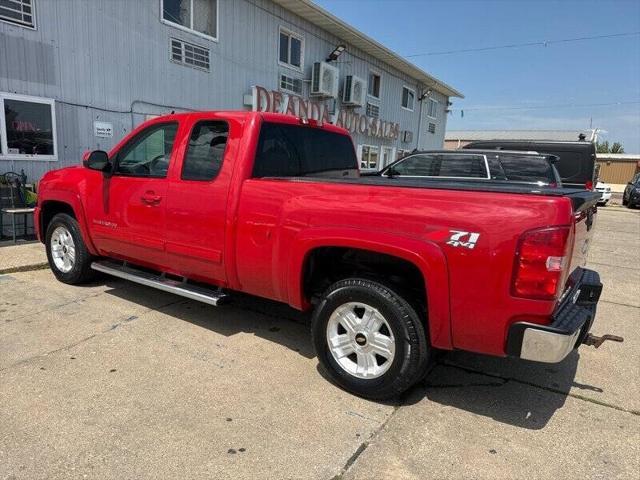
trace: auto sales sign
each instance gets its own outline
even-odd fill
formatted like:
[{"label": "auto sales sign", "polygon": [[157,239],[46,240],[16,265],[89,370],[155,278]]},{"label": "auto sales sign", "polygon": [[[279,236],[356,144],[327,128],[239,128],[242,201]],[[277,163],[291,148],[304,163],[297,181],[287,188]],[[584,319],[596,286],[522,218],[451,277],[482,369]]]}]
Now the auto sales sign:
[{"label": "auto sales sign", "polygon": [[269,90],[260,86],[252,86],[251,105],[253,111],[281,113],[303,118],[314,119],[322,123],[331,123],[348,130],[352,133],[385,139],[396,140],[400,134],[400,127],[398,123],[387,121],[357,113],[351,108],[336,108],[335,114],[330,113],[326,100],[305,98],[294,94],[287,94],[279,91]]}]

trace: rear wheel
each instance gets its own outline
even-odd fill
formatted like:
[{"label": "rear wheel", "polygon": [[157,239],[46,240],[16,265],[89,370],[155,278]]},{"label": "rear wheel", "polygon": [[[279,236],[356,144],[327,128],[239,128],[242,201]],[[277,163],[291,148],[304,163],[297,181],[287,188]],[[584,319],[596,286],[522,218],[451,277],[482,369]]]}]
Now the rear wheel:
[{"label": "rear wheel", "polygon": [[64,283],[73,284],[83,283],[93,278],[94,274],[90,267],[92,259],[83,240],[77,220],[66,214],[57,214],[52,219],[47,228],[45,242],[48,261],[51,269],[57,279]]},{"label": "rear wheel", "polygon": [[370,399],[383,399],[395,397],[407,389],[422,377],[426,369],[429,355],[429,347],[423,324],[413,307],[403,298],[385,285],[370,280],[353,278],[340,281],[332,285],[325,293],[313,316],[312,325],[313,342],[320,362],[334,381],[348,391]]}]

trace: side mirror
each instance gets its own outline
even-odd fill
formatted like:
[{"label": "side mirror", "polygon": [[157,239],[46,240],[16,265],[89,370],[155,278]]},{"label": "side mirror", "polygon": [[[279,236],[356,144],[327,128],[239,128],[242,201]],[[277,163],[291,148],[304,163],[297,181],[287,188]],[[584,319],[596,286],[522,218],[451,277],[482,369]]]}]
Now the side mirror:
[{"label": "side mirror", "polygon": [[105,172],[110,171],[111,167],[111,163],[109,160],[107,152],[100,150],[95,150],[90,153],[83,162],[85,167],[91,169]]}]

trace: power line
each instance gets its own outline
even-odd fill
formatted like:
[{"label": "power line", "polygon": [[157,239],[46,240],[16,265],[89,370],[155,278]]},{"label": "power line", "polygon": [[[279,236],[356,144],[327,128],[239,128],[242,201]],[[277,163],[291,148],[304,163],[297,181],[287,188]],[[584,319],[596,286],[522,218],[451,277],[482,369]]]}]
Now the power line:
[{"label": "power line", "polygon": [[461,53],[475,52],[495,50],[536,46],[541,46],[546,47],[553,44],[567,43],[591,40],[633,36],[640,35],[640,31],[635,32],[630,32],[580,37],[552,40],[546,40],[533,42],[512,44],[456,50],[440,51],[405,55],[405,58],[409,58],[423,56],[428,56],[445,55]]},{"label": "power line", "polygon": [[487,111],[491,110],[495,111],[512,110],[523,110],[568,108],[591,107],[616,106],[636,104],[640,104],[640,100],[633,101],[624,101],[605,103],[581,103],[554,104],[530,106],[498,106],[476,107],[450,108],[449,111]]}]

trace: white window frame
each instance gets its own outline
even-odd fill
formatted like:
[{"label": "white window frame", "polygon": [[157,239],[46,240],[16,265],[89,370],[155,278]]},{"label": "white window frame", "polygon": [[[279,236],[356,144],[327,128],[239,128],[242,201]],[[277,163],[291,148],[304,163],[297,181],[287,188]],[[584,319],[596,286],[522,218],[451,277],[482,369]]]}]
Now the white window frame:
[{"label": "white window frame", "polygon": [[191,4],[190,13],[191,11],[191,18],[190,20],[191,28],[182,25],[171,21],[164,18],[164,0],[160,0],[160,19],[161,23],[209,40],[217,43],[219,40],[219,10],[220,0],[215,0],[216,4],[216,36],[214,37],[203,33],[193,29],[193,0],[190,0]]},{"label": "white window frame", "polygon": [[13,21],[9,19],[0,18],[0,22],[6,23],[11,25],[20,27],[33,30],[37,30],[36,9],[36,5],[35,7],[36,0],[32,0],[31,6],[32,10],[31,14],[33,23],[33,25],[28,25],[21,23]]},{"label": "white window frame", "polygon": [[[435,99],[431,97],[428,97],[427,116],[429,118],[434,119],[434,120],[438,118],[438,110],[439,104],[438,100]],[[432,101],[434,104],[434,116],[429,115],[429,106]]]},{"label": "white window frame", "polygon": [[[177,38],[173,37],[169,37],[169,60],[175,64],[183,66],[188,67],[208,73],[211,72],[211,52],[209,48],[190,42]],[[186,58],[185,47],[186,44],[199,49],[206,50],[208,55],[208,65],[206,68],[202,66],[186,62]],[[173,58],[173,41],[178,41],[181,45],[181,61],[177,61],[177,60]]]},{"label": "white window frame", "polygon": [[[381,147],[377,145],[365,144],[358,145],[357,153],[359,170],[362,171],[377,171],[380,169],[381,153]],[[362,161],[362,156],[364,148],[368,146],[369,150],[376,149],[378,153],[378,159],[376,167],[372,168],[368,167],[369,161],[367,158],[367,168],[363,168],[360,166]]]},{"label": "white window frame", "polygon": [[[20,160],[43,161],[58,161],[58,155],[57,134],[56,123],[55,100],[47,98],[0,92],[0,134],[1,138],[0,145],[0,160]],[[8,150],[4,101],[6,99],[45,104],[51,106],[53,147],[53,155],[14,154],[9,154]]]},{"label": "white window frame", "polygon": [[[304,93],[304,79],[300,77],[291,75],[287,72],[278,72],[278,86],[279,90],[283,92],[288,93],[299,96],[302,96]],[[282,76],[285,76],[295,80],[301,80],[301,91],[297,92],[282,86]]]},{"label": "white window frame", "polygon": [[[413,112],[415,108],[416,96],[416,90],[409,87],[405,85],[404,84],[402,88],[401,99],[401,108],[408,111]],[[403,106],[402,103],[405,89],[413,93],[413,100],[411,108]]]},{"label": "white window frame", "polygon": [[[305,37],[304,36],[281,25],[278,27],[278,32],[276,44],[277,48],[276,47],[278,65],[299,72],[303,72],[304,70]],[[300,63],[299,67],[289,63],[280,60],[280,37],[282,33],[289,37],[288,46],[288,58],[290,61],[291,55],[291,43],[290,38],[294,37],[301,42]]]},{"label": "white window frame", "polygon": [[[371,99],[375,99],[378,103],[380,101],[382,90],[382,76],[380,72],[372,69],[368,71],[367,80],[367,97]],[[379,77],[379,87],[378,96],[369,93],[369,87],[371,74]]]}]

